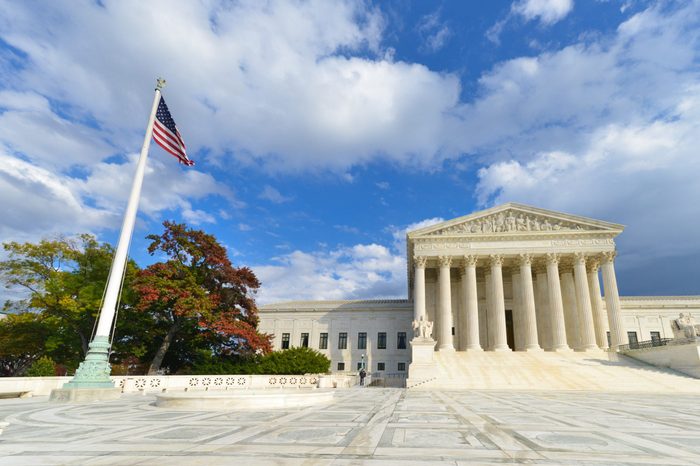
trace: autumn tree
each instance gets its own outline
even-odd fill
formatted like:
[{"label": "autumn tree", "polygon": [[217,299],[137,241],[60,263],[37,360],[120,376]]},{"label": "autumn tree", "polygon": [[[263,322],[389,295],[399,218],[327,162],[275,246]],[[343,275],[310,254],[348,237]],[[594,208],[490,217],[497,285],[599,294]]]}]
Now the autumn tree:
[{"label": "autumn tree", "polygon": [[149,315],[154,321],[154,336],[160,340],[153,353],[148,374],[158,373],[170,350],[177,349],[180,355],[168,365],[171,370],[192,363],[197,349],[205,348],[213,354],[221,356],[245,356],[257,353],[267,353],[271,349],[269,336],[257,332],[258,316],[254,295],[260,284],[251,269],[244,267],[234,267],[228,257],[226,250],[215,237],[200,230],[189,229],[186,225],[165,221],[162,235],[148,235],[151,241],[148,250],[151,255],[164,253],[168,260],[155,263],[141,271],[135,285],[135,289],[140,298],[136,308]]}]

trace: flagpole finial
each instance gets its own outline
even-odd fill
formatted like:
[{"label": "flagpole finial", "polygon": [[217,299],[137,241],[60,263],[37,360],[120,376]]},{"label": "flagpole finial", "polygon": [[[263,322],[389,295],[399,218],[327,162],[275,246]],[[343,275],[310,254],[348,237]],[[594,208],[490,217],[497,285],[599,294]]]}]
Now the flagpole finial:
[{"label": "flagpole finial", "polygon": [[157,80],[156,90],[161,90],[166,84],[166,80],[162,78],[158,77]]}]

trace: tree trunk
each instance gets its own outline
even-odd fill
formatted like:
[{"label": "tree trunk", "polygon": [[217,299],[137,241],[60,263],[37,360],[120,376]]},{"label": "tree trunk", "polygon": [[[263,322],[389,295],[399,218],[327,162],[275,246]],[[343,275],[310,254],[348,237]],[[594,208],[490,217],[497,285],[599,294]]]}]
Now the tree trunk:
[{"label": "tree trunk", "polygon": [[88,351],[89,347],[89,343],[87,339],[83,333],[82,332],[78,332],[81,342],[81,347],[83,354],[83,358],[84,358]]},{"label": "tree trunk", "polygon": [[148,370],[148,375],[156,375],[159,370],[165,355],[170,345],[171,344],[178,329],[179,325],[176,323],[172,325],[157,351],[156,352]]}]

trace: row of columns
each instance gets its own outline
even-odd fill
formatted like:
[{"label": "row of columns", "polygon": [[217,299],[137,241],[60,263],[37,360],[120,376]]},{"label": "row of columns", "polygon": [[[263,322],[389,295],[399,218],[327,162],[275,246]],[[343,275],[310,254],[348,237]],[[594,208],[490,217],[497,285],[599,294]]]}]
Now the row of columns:
[{"label": "row of columns", "polygon": [[[550,253],[545,255],[546,268],[537,272],[539,307],[534,285],[531,254],[520,254],[517,258],[518,266],[513,273],[513,287],[520,299],[521,317],[518,324],[522,326],[523,346],[524,351],[541,351],[538,335],[538,313],[540,319],[550,319],[552,340],[550,346],[553,351],[569,351],[571,342],[576,343],[576,350],[590,350],[607,347],[607,336],[598,275],[599,259],[579,252],[573,254],[574,258],[573,274],[566,270],[560,275],[559,266],[562,254]],[[488,329],[492,351],[508,351],[502,266],[504,258],[501,254],[488,255],[489,267],[485,274]],[[461,270],[465,317],[460,319],[460,333],[466,336],[466,351],[482,351],[479,332],[479,318],[476,267],[478,261],[487,258],[473,255],[463,256],[463,264]],[[439,266],[438,279],[439,297],[436,311],[438,351],[454,351],[452,333],[453,321],[450,271],[454,258],[450,256],[441,256],[436,258]],[[620,314],[620,305],[614,266],[615,251],[602,253],[602,268],[608,321],[613,348],[628,343]],[[414,319],[426,321],[425,270],[428,258],[424,256],[414,258],[415,269],[414,290]],[[566,318],[562,286],[569,290],[568,296],[575,296],[576,304],[573,315]],[[570,324],[570,334],[567,340],[567,320]],[[541,284],[547,282],[546,297]],[[577,338],[572,338],[574,331]]]}]

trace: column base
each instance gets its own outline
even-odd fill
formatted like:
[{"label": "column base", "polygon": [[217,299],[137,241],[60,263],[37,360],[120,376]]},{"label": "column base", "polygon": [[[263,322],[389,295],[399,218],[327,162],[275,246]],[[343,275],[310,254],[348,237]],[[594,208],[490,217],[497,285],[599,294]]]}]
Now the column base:
[{"label": "column base", "polygon": [[596,346],[587,346],[589,347],[584,347],[575,349],[576,352],[583,352],[587,353],[596,352],[601,352],[601,349]]},{"label": "column base", "polygon": [[550,351],[553,352],[572,352],[573,350],[567,346],[559,346],[561,347],[556,347],[551,349]]},{"label": "column base", "polygon": [[481,352],[485,351],[479,346],[475,346],[473,347],[469,347],[464,350],[464,352],[471,353],[477,352]]},{"label": "column base", "polygon": [[500,347],[495,347],[491,349],[491,351],[496,352],[512,352],[512,349],[508,346],[498,346]]},{"label": "column base", "polygon": [[527,347],[522,350],[524,352],[542,352],[544,351],[541,347],[537,346],[533,346],[531,347]]},{"label": "column base", "polygon": [[454,352],[456,351],[454,347],[450,345],[449,345],[438,346],[437,350],[441,352]]}]

